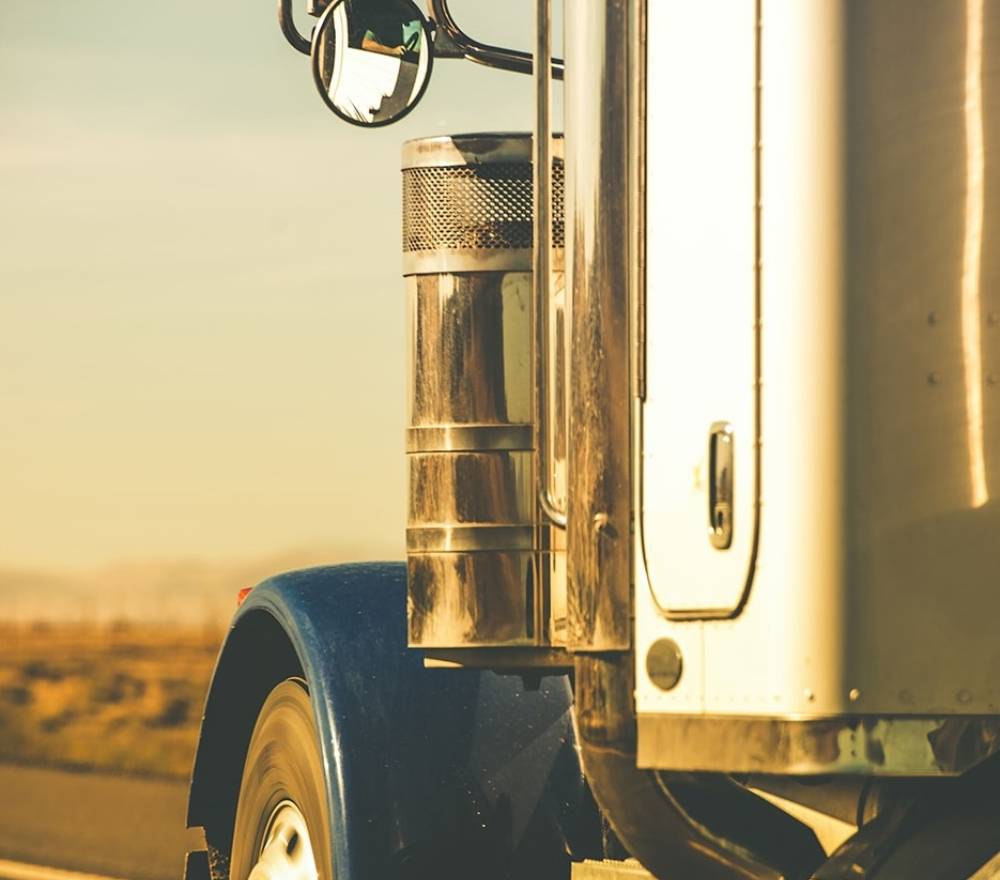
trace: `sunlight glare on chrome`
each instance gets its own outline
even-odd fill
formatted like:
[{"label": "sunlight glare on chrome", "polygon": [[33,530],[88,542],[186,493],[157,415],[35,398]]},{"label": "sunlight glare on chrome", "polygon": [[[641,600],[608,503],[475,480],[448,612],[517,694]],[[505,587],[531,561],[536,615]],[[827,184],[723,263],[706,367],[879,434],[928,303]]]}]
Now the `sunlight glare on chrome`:
[{"label": "sunlight glare on chrome", "polygon": [[268,823],[259,859],[249,874],[249,880],[318,880],[318,871],[307,825],[304,816],[294,803],[286,800],[276,807]]},{"label": "sunlight glare on chrome", "polygon": [[962,340],[966,394],[967,438],[972,508],[982,507],[989,499],[986,475],[984,444],[983,385],[981,327],[981,267],[984,214],[984,184],[985,170],[982,81],[983,73],[983,28],[984,0],[966,0],[965,104],[966,161],[965,232],[963,259],[961,308],[962,318]]}]

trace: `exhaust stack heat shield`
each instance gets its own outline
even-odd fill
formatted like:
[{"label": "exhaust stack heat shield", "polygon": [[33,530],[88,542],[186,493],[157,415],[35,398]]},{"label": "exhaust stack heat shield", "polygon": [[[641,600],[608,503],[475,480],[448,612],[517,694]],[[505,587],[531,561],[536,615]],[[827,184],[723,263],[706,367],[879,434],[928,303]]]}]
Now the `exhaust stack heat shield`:
[{"label": "exhaust stack heat shield", "polygon": [[[532,274],[533,217],[531,139],[529,135],[471,135],[408,141],[403,151],[403,244],[408,313],[409,361],[407,449],[409,470],[407,547],[409,644],[418,648],[451,648],[549,645],[551,604],[548,586],[553,563],[548,529],[539,527],[533,401],[535,367]],[[562,288],[563,179],[561,158],[554,174],[554,286]]]}]

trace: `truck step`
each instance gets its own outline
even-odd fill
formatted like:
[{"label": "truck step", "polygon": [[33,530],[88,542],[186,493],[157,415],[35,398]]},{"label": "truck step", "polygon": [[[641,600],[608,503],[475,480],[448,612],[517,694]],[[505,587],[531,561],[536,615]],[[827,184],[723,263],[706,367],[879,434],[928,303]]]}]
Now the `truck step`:
[{"label": "truck step", "polygon": [[614,861],[610,860],[594,861],[588,860],[573,864],[572,869],[571,880],[654,880],[654,876],[643,868],[637,860],[631,859],[624,861]]}]

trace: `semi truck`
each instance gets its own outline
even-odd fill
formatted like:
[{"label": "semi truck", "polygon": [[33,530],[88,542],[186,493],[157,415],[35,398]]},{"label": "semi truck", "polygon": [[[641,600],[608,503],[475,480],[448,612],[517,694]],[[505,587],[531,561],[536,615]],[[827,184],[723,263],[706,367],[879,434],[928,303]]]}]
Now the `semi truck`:
[{"label": "semi truck", "polygon": [[[232,621],[209,690],[191,784],[188,821],[206,840],[186,861],[189,880],[362,880],[392,878],[751,880],[984,880],[1000,873],[1000,263],[1000,2],[977,0],[575,0],[563,9],[562,58],[553,57],[552,0],[536,0],[532,52],[492,45],[465,32],[444,0],[308,0],[312,34],[299,33],[290,0],[278,0],[280,30],[309,63],[322,102],[348,125],[384,127],[417,108],[437,63],[479,63],[534,79],[533,131],[437,135],[402,145],[402,258],[408,333],[408,510],[405,562],[324,567],[278,575],[251,590]],[[552,123],[555,89],[562,89],[561,131]]]}]

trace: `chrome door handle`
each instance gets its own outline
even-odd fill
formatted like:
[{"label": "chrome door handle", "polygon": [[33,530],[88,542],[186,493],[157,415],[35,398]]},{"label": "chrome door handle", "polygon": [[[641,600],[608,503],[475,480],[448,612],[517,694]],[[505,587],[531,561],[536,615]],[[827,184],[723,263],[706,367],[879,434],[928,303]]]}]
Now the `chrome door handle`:
[{"label": "chrome door handle", "polygon": [[709,436],[709,469],[708,492],[709,538],[713,547],[722,550],[731,547],[733,535],[734,501],[733,467],[734,463],[733,446],[733,433],[731,425],[726,422],[716,422],[711,426]]}]

